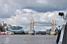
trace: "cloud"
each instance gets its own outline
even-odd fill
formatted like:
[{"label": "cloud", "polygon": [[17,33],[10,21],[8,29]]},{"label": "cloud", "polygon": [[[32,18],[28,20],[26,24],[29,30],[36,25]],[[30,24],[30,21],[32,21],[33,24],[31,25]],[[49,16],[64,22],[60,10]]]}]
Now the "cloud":
[{"label": "cloud", "polygon": [[15,11],[18,9],[22,9],[26,8],[29,9],[30,8],[39,12],[51,11],[55,11],[58,10],[56,11],[61,10],[65,10],[67,7],[67,0],[57,0],[59,1],[55,0],[5,0],[7,1],[3,0],[0,0],[0,18],[7,18],[15,15]]},{"label": "cloud", "polygon": [[36,0],[37,3],[44,4],[48,4],[48,1],[46,0]]},{"label": "cloud", "polygon": [[1,18],[6,17],[4,18],[9,17],[16,14],[14,14],[15,12],[15,10],[23,8],[30,5],[29,2],[28,2],[24,0],[5,0],[7,1],[4,0],[0,0],[1,4],[0,2],[0,16]]},{"label": "cloud", "polygon": [[52,6],[57,5],[61,6],[60,5],[62,4],[63,5],[67,3],[67,0],[57,0],[59,1],[55,0],[36,0],[37,3],[49,5],[54,5]]},{"label": "cloud", "polygon": [[[60,11],[49,12],[43,13],[37,12],[33,10],[29,9],[25,9],[19,10],[20,9],[16,10],[15,14],[16,12],[16,15],[14,16],[9,17],[11,18],[2,19],[0,20],[4,20],[7,24],[16,25],[21,25],[30,24],[33,19],[35,22],[45,22],[50,23],[53,16],[57,16],[55,17],[56,19],[57,24],[61,25],[63,22],[63,19],[62,21],[61,17],[58,16],[58,12]],[[32,13],[31,14],[31,12],[32,12]],[[60,23],[61,21],[61,24]]]},{"label": "cloud", "polygon": [[11,18],[7,18],[6,21],[7,23],[16,25],[20,25],[26,23],[30,23],[31,18],[30,20],[30,14],[31,12],[34,13],[34,11],[28,9],[24,9],[22,10],[16,10],[16,16],[12,16]]}]

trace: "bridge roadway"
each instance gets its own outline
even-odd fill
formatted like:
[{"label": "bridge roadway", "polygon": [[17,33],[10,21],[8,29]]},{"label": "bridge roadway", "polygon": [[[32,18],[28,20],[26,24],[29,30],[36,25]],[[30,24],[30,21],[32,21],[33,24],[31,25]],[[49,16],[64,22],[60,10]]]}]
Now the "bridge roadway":
[{"label": "bridge roadway", "polygon": [[56,36],[55,36],[51,35],[53,36],[49,35],[0,35],[0,44],[56,44]]}]

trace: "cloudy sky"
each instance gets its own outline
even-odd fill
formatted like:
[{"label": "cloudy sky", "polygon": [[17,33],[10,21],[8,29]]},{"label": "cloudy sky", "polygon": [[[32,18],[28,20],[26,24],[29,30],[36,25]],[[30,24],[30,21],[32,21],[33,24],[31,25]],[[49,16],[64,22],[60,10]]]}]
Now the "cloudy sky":
[{"label": "cloudy sky", "polygon": [[26,9],[24,8],[28,9],[32,9],[39,12],[43,12],[52,11],[65,10],[67,7],[66,3],[67,5],[67,0],[0,0],[0,18],[7,18],[13,15],[15,15],[15,11],[18,9]]}]

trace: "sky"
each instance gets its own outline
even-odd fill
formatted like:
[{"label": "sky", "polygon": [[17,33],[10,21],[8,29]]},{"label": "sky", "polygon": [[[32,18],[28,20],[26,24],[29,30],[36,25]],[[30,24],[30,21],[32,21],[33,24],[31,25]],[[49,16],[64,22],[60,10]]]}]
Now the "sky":
[{"label": "sky", "polygon": [[[29,21],[30,17],[29,19],[30,15],[28,14],[31,14],[31,12],[34,17],[36,21],[45,21],[48,19],[48,22],[50,20],[51,16],[57,14],[59,10],[60,11],[65,11],[67,8],[67,0],[0,0],[0,21],[3,20],[8,23],[11,24],[20,24],[24,23],[24,21],[30,22]],[[49,17],[50,18],[48,18],[48,17]],[[20,20],[19,21],[19,19],[20,19]],[[45,19],[46,20],[44,20],[44,19]],[[59,23],[60,23],[60,22],[59,21]]]},{"label": "sky", "polygon": [[0,0],[0,18],[7,18],[12,16],[15,15],[15,11],[18,9],[32,9],[36,11],[41,12],[53,11],[66,10],[67,6],[66,3],[67,5],[67,0]]},{"label": "sky", "polygon": [[[62,20],[62,19],[58,14],[59,11],[48,12],[42,13],[35,11],[31,9],[21,9],[23,10],[18,10],[14,13],[17,15],[13,16],[9,17],[11,18],[3,18],[5,19],[1,18],[1,20],[8,24],[15,25],[29,25],[32,21],[37,22],[41,22],[39,23],[43,24],[47,23],[47,25],[51,23],[53,18],[54,19],[55,19],[57,24],[62,25],[64,20]],[[64,11],[63,10],[63,12],[64,12]]]}]

